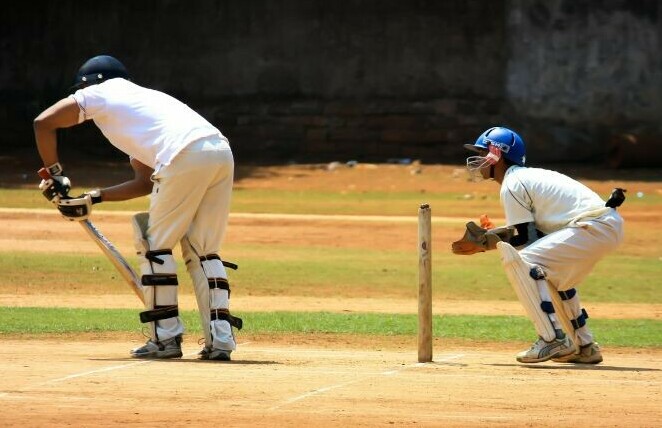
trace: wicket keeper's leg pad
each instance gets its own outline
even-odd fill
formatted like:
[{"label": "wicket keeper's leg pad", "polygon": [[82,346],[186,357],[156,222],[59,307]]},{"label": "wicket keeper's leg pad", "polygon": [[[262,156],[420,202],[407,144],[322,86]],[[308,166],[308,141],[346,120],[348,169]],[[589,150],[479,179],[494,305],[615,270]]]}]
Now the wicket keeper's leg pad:
[{"label": "wicket keeper's leg pad", "polygon": [[542,299],[537,283],[530,275],[531,266],[522,260],[517,250],[509,244],[505,242],[499,242],[495,245],[499,251],[503,266],[509,281],[528,316],[532,321],[539,336],[548,342],[554,340],[556,337],[554,326],[548,315],[542,309]]}]

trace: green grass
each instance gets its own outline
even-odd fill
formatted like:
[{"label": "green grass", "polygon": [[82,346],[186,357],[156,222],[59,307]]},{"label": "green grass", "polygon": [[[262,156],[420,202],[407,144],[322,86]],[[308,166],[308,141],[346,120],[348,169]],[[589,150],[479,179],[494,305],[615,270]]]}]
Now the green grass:
[{"label": "green grass", "polygon": [[[373,314],[342,314],[322,312],[312,313],[290,312],[249,312],[238,315],[244,318],[244,333],[283,333],[368,335],[416,337],[417,329],[417,315]],[[0,334],[66,334],[88,332],[131,332],[140,331],[142,325],[138,322],[137,311],[117,309],[18,308],[17,308],[0,308]],[[529,321],[525,317],[487,316],[434,316],[434,337],[486,341],[531,341],[536,334]],[[662,347],[662,322],[653,320],[591,320],[591,326],[601,344],[608,346],[633,347]],[[200,334],[198,315],[196,311],[183,311],[182,318],[190,334]]]},{"label": "green grass", "polygon": [[[434,192],[364,191],[331,191],[311,190],[293,191],[274,189],[246,189],[238,188],[233,191],[232,200],[232,212],[263,213],[369,215],[416,215],[416,207],[422,202],[430,203],[434,210],[432,215],[445,216],[459,216],[473,218],[482,213],[490,213],[494,217],[501,216],[502,212],[497,191],[478,199],[464,199],[465,192]],[[0,207],[9,208],[52,208],[37,190],[20,188],[0,188]],[[132,200],[121,202],[103,203],[103,211],[145,211],[150,203],[146,196]],[[629,197],[626,202],[628,207],[659,209],[662,204],[662,195],[651,194],[643,198]],[[70,193],[76,196],[87,189],[75,188]]]},{"label": "green grass", "polygon": [[416,209],[422,201],[428,203],[435,207],[443,207],[443,211],[434,215],[452,216],[478,212],[489,207],[491,212],[500,213],[498,192],[482,200],[464,200],[464,193],[439,193],[427,192],[423,194],[415,192],[381,191],[348,191],[338,192],[313,190],[297,191],[288,191],[273,189],[238,189],[233,192],[232,211],[237,212],[305,214],[380,215],[417,215]]},{"label": "green grass", "polygon": [[[417,257],[416,252],[317,247],[310,248],[279,246],[277,253],[271,245],[227,245],[227,259],[240,263],[240,270],[229,272],[233,290],[242,295],[279,295],[333,297],[345,297],[416,298],[418,283]],[[49,294],[52,290],[86,294],[126,294],[128,289],[111,264],[103,255],[56,254],[47,257],[43,254],[23,252],[0,252],[0,293],[18,293],[28,289]],[[459,257],[441,252],[433,258],[433,294],[437,299],[474,300],[516,300],[515,294],[508,283],[496,253],[486,253],[470,257]],[[583,302],[644,303],[662,303],[659,282],[660,260],[653,258],[631,258],[615,255],[602,261],[579,289]],[[192,293],[192,286],[182,262],[178,271],[182,293]],[[132,256],[127,259],[136,267],[138,261]]]}]

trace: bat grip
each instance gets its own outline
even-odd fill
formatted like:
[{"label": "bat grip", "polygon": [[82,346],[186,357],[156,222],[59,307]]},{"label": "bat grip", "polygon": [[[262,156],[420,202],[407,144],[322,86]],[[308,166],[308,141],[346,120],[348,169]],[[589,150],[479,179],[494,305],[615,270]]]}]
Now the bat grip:
[{"label": "bat grip", "polygon": [[43,167],[42,168],[38,170],[38,173],[39,177],[45,180],[52,179],[52,175],[50,173],[47,168]]}]

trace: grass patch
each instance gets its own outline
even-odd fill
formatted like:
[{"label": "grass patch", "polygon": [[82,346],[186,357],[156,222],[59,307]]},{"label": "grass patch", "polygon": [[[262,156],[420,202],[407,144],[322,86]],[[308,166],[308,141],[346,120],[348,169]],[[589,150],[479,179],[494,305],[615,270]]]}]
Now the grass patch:
[{"label": "grass patch", "polygon": [[[467,215],[474,217],[476,212],[488,212],[501,213],[498,193],[480,200],[464,199],[464,193],[453,192],[449,193],[438,193],[430,192],[423,194],[411,192],[361,191],[327,191],[311,189],[298,191],[271,189],[238,189],[233,190],[232,201],[232,212],[298,214],[386,215],[417,215],[417,208],[421,202],[430,203],[434,206],[444,207],[444,211],[437,214],[446,216]],[[0,206],[6,208],[42,209],[51,207],[41,194],[32,189],[10,188],[0,188]],[[145,211],[149,205],[149,198],[146,196],[127,201],[104,203],[102,209],[106,211]],[[73,188],[70,193],[74,196],[88,190],[83,188]]]},{"label": "grass patch", "polygon": [[[416,299],[418,283],[417,255],[413,252],[319,247],[301,247],[260,245],[229,245],[226,254],[231,254],[230,260],[240,262],[239,271],[228,271],[234,291],[243,295],[277,295],[360,298],[369,297]],[[45,293],[125,294],[128,289],[109,261],[102,255],[59,254],[55,257],[46,257],[42,254],[21,252],[15,253],[1,252],[0,257],[0,293],[19,293],[25,289],[41,290]],[[495,253],[480,254],[470,258],[441,253],[433,258],[433,295],[438,299],[471,300],[517,300]],[[610,256],[601,262],[580,288],[581,297],[586,302],[645,303],[662,303],[662,297],[657,283],[660,261],[653,258],[632,258],[620,256]],[[193,293],[192,285],[183,263],[179,263],[180,293]],[[133,255],[127,259],[137,269],[137,259]]]},{"label": "grass patch", "polygon": [[444,207],[442,212],[435,214],[446,216],[464,215],[485,210],[497,213],[501,212],[498,193],[479,200],[465,199],[463,192],[427,192],[423,194],[416,192],[386,191],[323,191],[311,189],[298,191],[271,189],[240,189],[234,189],[232,207],[234,212],[306,214],[380,215],[417,215],[417,208],[421,202],[429,203],[433,206]]},{"label": "grass patch", "polygon": [[[244,333],[289,333],[322,334],[326,333],[356,335],[403,336],[415,336],[417,331],[417,316],[401,314],[343,314],[322,312],[314,313],[286,312],[251,312],[240,314],[244,319]],[[132,332],[141,330],[137,311],[120,309],[23,308],[2,307],[0,311],[0,334],[68,334],[80,332]],[[505,316],[434,316],[434,337],[489,341],[531,341],[536,335],[530,322],[525,317]],[[635,347],[662,347],[662,322],[653,320],[591,320],[591,326],[601,344],[608,346]],[[182,311],[182,318],[190,334],[200,334],[199,318],[197,311]]]},{"label": "grass patch", "polygon": [[[429,203],[433,208],[433,215],[442,216],[456,216],[474,218],[483,213],[489,213],[494,217],[503,215],[497,188],[492,192],[477,198],[466,198],[467,192],[432,192],[352,190],[334,191],[310,189],[301,190],[255,189],[235,188],[232,195],[232,212],[260,213],[303,214],[383,215],[416,215],[418,206],[423,202]],[[0,188],[0,206],[7,208],[43,209],[51,207],[41,194],[33,189],[17,188]],[[149,205],[149,198],[146,196],[127,201],[104,203],[102,209],[106,211],[145,211]],[[640,210],[646,208],[659,211],[662,204],[662,195],[651,194],[644,198],[628,197],[625,207]],[[81,188],[73,188],[70,194],[77,195],[89,189]]]}]

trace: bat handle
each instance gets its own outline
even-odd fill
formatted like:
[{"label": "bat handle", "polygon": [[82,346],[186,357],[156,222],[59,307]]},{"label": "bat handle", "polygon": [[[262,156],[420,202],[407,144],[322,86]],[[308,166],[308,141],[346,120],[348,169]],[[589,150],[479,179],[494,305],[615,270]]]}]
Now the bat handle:
[{"label": "bat handle", "polygon": [[45,180],[52,179],[52,175],[50,173],[47,168],[43,167],[37,171],[39,176],[40,177]]}]

